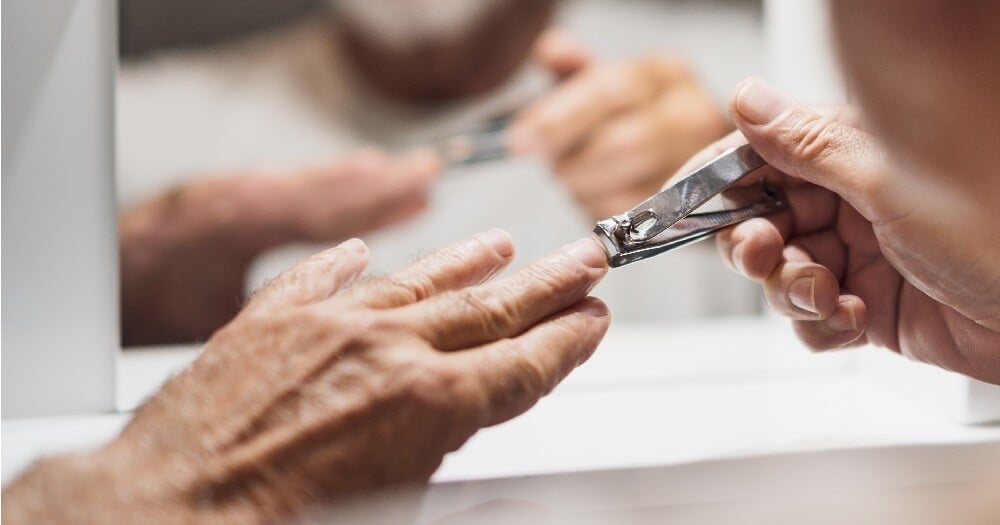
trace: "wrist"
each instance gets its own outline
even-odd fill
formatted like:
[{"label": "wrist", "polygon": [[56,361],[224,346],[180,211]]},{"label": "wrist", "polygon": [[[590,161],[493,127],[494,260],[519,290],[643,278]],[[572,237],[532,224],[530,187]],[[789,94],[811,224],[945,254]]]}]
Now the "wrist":
[{"label": "wrist", "polygon": [[183,508],[182,501],[166,482],[152,475],[158,469],[150,468],[149,461],[125,462],[104,450],[94,452],[68,454],[38,460],[8,486],[4,488],[4,523],[188,523],[191,513]]}]

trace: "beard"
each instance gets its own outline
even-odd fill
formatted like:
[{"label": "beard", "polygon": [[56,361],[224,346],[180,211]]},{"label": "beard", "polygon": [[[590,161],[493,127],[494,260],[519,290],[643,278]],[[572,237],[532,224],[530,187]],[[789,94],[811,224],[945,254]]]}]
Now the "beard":
[{"label": "beard", "polygon": [[349,25],[357,34],[362,35],[369,43],[387,50],[403,50],[445,42],[458,38],[475,28],[494,11],[511,0],[325,0],[340,21]]}]

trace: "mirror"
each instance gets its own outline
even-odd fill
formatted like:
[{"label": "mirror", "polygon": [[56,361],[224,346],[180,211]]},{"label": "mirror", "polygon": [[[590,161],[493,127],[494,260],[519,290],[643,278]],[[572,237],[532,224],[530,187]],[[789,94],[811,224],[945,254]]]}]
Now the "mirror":
[{"label": "mirror", "polygon": [[[398,160],[407,151],[526,105],[573,81],[575,75],[541,67],[532,52],[545,30],[557,26],[583,43],[597,64],[627,64],[655,49],[685,60],[717,111],[736,81],[761,69],[760,6],[756,1],[724,0],[694,4],[685,1],[381,0],[358,2],[343,0],[120,0],[120,69],[117,84],[117,155],[123,344],[127,347],[202,342],[237,312],[251,291],[297,261],[322,248],[358,235],[372,248],[371,272],[391,271],[429,249],[496,226],[510,231],[518,247],[517,267],[589,232],[598,216],[545,161],[527,155],[438,171],[410,157],[405,166]],[[754,314],[760,311],[759,292],[723,267],[709,242],[664,257],[614,271],[595,293],[609,302],[618,322],[678,322],[713,315]],[[590,177],[598,182],[616,177],[601,170]],[[648,195],[661,181],[642,190]],[[623,158],[609,168],[635,159]]]}]

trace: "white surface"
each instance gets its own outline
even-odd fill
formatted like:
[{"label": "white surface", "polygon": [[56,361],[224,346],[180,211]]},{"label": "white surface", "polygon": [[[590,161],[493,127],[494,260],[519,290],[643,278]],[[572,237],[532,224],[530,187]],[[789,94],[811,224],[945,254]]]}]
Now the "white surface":
[{"label": "white surface", "polygon": [[[957,443],[1000,440],[1000,426],[964,426],[857,372],[853,352],[812,355],[801,347],[786,324],[734,319],[646,329],[630,326],[612,332],[593,359],[568,378],[555,392],[522,417],[474,436],[467,446],[447,457],[435,480],[501,477],[525,474],[672,464],[729,456],[751,456],[798,451],[925,443]],[[885,352],[870,347],[856,352]]]},{"label": "white surface", "polygon": [[[447,457],[434,479],[440,481],[685,463],[706,458],[752,456],[799,451],[910,444],[950,444],[1000,441],[999,426],[963,426],[917,404],[854,370],[850,352],[814,356],[801,349],[785,324],[753,319],[729,319],[660,327],[615,325],[596,355],[550,395],[522,417],[476,434],[463,448]],[[126,419],[125,415],[108,415],[85,418],[4,421],[2,428],[4,482],[38,455],[76,448],[94,447],[113,436]],[[126,353],[122,360],[134,383],[120,386],[120,392],[137,400],[196,354],[192,349],[176,353],[161,351]]]},{"label": "white surface", "polygon": [[955,373],[924,365],[920,363],[892,358],[895,356],[872,352],[865,355],[858,363],[859,369],[873,380],[891,387],[915,402],[950,419],[966,424],[1000,423],[1000,386],[986,383]]},{"label": "white surface", "polygon": [[[1000,486],[1000,442],[964,445],[885,447],[734,458],[677,465],[508,478],[432,485],[422,498],[421,523],[433,523],[446,516],[453,520],[448,523],[563,523],[576,525],[582,523],[686,523],[850,524],[927,523],[996,524],[1000,518],[1000,502],[995,498]],[[369,516],[379,514],[369,507]]]},{"label": "white surface", "polygon": [[[113,167],[113,99],[115,55],[115,0],[80,0],[64,1],[8,0],[3,3],[2,166],[2,246],[3,252],[2,301],[6,308],[2,326],[2,409],[4,418],[112,410],[114,361],[118,345],[117,267]],[[55,388],[37,388],[41,385],[59,385]]]},{"label": "white surface", "polygon": [[835,54],[827,11],[827,0],[764,0],[765,44],[768,80],[776,86],[804,103],[813,104],[842,104],[847,101],[846,92]]}]

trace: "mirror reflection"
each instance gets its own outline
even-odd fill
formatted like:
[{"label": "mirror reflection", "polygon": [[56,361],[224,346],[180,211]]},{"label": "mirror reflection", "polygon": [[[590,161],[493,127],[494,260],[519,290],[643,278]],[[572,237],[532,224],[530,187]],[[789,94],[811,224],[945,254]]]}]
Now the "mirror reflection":
[{"label": "mirror reflection", "polygon": [[[121,61],[117,97],[119,223],[122,281],[122,339],[125,346],[202,342],[235,315],[252,291],[313,252],[353,237],[363,237],[373,253],[369,271],[384,273],[435,247],[496,226],[510,232],[517,247],[516,268],[588,233],[596,221],[624,211],[659,189],[692,154],[730,130],[723,103],[732,85],[760,68],[760,6],[750,1],[705,2],[695,9],[684,2],[631,1],[479,0],[178,1],[122,0],[120,13]],[[708,242],[663,258],[616,270],[599,288],[619,322],[678,322],[708,315],[752,314],[759,311],[759,291],[722,267]],[[727,28],[729,39],[705,38],[703,27]]]}]

